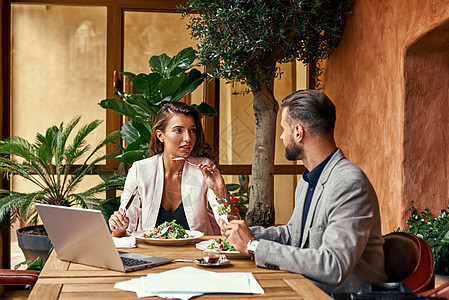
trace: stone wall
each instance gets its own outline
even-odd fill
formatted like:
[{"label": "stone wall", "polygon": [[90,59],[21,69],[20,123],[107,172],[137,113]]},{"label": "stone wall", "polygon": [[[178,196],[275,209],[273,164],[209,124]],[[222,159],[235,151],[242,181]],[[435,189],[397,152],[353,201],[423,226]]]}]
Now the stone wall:
[{"label": "stone wall", "polygon": [[448,203],[447,157],[448,117],[447,113],[449,68],[449,29],[447,23],[449,19],[449,0],[391,0],[385,1],[355,0],[353,15],[348,17],[342,40],[331,58],[327,61],[322,81],[324,92],[335,102],[337,110],[336,141],[347,157],[362,168],[371,180],[378,194],[381,210],[383,232],[387,233],[399,227],[403,227],[409,215],[410,199],[420,210],[427,206],[436,213]]}]

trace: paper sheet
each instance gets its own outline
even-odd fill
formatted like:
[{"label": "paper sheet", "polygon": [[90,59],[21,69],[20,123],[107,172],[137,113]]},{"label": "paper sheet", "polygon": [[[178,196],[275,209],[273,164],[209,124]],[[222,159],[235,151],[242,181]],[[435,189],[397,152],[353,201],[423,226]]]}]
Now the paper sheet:
[{"label": "paper sheet", "polygon": [[184,267],[160,273],[149,273],[147,276],[122,282],[117,282],[114,287],[120,289],[135,292],[139,298],[142,297],[157,296],[169,299],[187,299],[207,293],[244,293],[263,294],[264,292],[252,273],[244,272],[230,272],[218,273],[204,270],[192,267]]}]

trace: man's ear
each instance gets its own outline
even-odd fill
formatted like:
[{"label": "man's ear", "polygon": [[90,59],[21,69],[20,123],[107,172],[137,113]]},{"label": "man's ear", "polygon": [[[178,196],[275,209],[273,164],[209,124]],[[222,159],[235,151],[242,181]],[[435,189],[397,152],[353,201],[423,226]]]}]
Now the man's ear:
[{"label": "man's ear", "polygon": [[303,140],[304,136],[304,127],[302,125],[298,124],[297,124],[294,129],[294,138],[297,142],[301,142]]}]

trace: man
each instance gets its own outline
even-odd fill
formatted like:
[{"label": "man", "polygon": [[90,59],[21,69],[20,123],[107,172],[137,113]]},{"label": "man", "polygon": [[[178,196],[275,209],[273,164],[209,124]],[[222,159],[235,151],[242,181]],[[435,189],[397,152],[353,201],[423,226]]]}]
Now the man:
[{"label": "man", "polygon": [[235,248],[242,253],[253,257],[257,266],[285,270],[302,274],[328,293],[356,292],[364,281],[383,282],[387,280],[384,265],[383,241],[377,197],[373,188],[365,174],[355,165],[346,159],[340,149],[336,148],[333,133],[336,116],[334,105],[324,93],[314,90],[301,90],[293,93],[282,101],[281,138],[284,144],[286,157],[290,160],[302,160],[306,169],[295,191],[295,207],[291,218],[287,225],[265,228],[258,226],[248,228],[245,221],[235,219],[222,229],[222,233]]}]

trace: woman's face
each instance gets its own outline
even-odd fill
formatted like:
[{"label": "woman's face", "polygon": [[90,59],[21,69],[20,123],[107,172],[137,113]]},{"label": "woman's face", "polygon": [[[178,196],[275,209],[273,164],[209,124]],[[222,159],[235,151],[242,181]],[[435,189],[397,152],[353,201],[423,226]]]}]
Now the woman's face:
[{"label": "woman's face", "polygon": [[157,129],[156,134],[159,140],[164,143],[164,153],[168,154],[171,157],[188,157],[193,149],[195,145],[197,136],[197,128],[194,120],[192,116],[188,115],[178,114],[174,114],[168,122],[164,133]]}]

